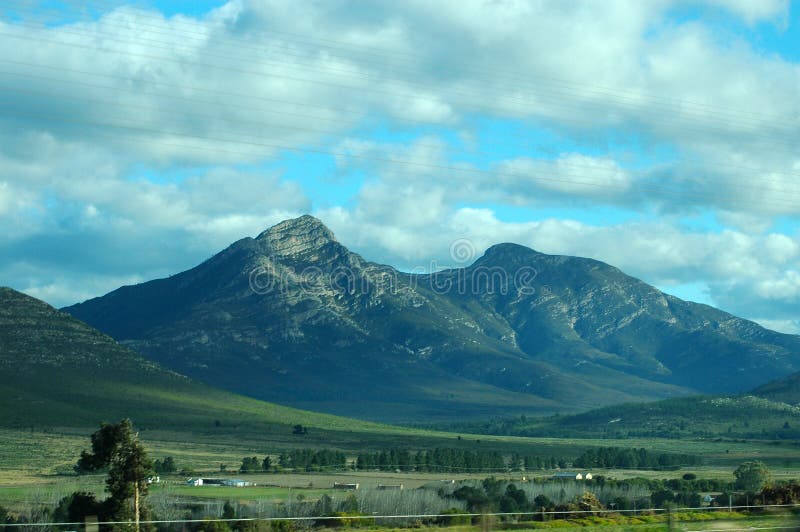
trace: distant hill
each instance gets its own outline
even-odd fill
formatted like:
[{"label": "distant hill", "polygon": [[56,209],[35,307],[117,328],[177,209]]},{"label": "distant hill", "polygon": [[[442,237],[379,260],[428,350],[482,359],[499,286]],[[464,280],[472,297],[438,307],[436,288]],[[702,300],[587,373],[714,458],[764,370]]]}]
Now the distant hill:
[{"label": "distant hill", "polygon": [[708,306],[686,302],[663,293],[607,264],[586,258],[546,255],[516,244],[496,244],[471,266],[426,275],[408,274],[368,261],[346,249],[318,219],[306,216],[278,224],[255,238],[242,239],[197,267],[170,277],[120,289],[65,310],[151,359],[185,375],[249,396],[299,407],[374,420],[407,422],[481,418],[535,413],[574,412],[598,406],[687,395],[739,393],[800,370],[800,337],[777,333]]},{"label": "distant hill", "polygon": [[664,400],[646,403],[630,403],[600,408],[573,415],[559,415],[540,418],[521,417],[497,419],[474,423],[437,424],[437,429],[484,434],[515,436],[577,438],[736,438],[777,440],[784,439],[800,440],[800,407],[749,395],[723,397],[697,396]]},{"label": "distant hill", "polygon": [[338,430],[379,432],[384,429],[373,424],[296,410],[243,397],[215,389],[163,368],[121,346],[111,338],[38,300],[8,288],[0,288],[0,428],[95,427],[102,421],[115,421],[127,417],[134,419],[137,427],[198,432],[230,431],[232,427],[242,427],[252,432],[278,432],[290,435],[294,424]]},{"label": "distant hill", "polygon": [[800,372],[791,375],[785,378],[768,383],[753,390],[754,395],[772,400],[790,404],[800,406]]}]

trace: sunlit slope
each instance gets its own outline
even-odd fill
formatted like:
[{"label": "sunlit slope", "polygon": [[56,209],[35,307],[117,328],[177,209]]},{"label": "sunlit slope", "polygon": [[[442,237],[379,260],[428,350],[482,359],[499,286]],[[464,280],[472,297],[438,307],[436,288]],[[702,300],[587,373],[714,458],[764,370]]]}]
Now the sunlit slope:
[{"label": "sunlit slope", "polygon": [[0,426],[24,428],[59,427],[91,427],[104,420],[110,421],[128,417],[134,419],[138,427],[198,431],[221,427],[232,427],[291,432],[291,427],[296,424],[333,430],[364,431],[403,431],[380,425],[298,410],[239,396],[198,383],[144,359],[100,332],[38,300],[8,288],[0,288]]}]

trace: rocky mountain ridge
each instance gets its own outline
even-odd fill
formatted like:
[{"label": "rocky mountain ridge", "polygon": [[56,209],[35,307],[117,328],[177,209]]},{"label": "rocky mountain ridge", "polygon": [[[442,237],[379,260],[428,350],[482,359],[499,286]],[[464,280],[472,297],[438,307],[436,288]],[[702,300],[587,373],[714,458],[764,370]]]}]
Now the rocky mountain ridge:
[{"label": "rocky mountain ridge", "polygon": [[293,425],[298,424],[315,428],[312,440],[324,441],[327,430],[363,433],[380,431],[384,428],[360,421],[293,409],[240,396],[199,383],[144,358],[73,317],[27,295],[6,287],[0,287],[0,427],[27,430],[61,428],[96,429],[97,424],[131,417],[139,428],[218,435],[228,439],[234,430],[238,435],[251,434],[292,441]]},{"label": "rocky mountain ridge", "polygon": [[591,259],[548,255],[514,244],[496,244],[470,266],[425,275],[402,273],[388,266],[371,263],[344,247],[318,219],[305,216],[276,225],[255,237],[242,239],[197,267],[170,277],[116,290],[107,295],[64,309],[155,361],[200,380],[258,398],[299,407],[383,421],[415,421],[579,410],[594,406],[683,395],[691,393],[737,393],[800,370],[800,337],[776,333],[708,306],[689,303],[663,293],[609,265]]}]

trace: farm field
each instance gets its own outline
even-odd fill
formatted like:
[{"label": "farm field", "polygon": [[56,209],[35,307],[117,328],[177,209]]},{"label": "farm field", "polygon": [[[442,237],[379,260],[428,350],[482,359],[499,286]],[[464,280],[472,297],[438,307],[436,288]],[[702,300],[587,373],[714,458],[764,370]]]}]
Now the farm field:
[{"label": "farm field", "polygon": [[[206,474],[220,470],[220,464],[225,464],[229,471],[236,471],[243,457],[273,455],[289,450],[305,448],[341,450],[347,454],[393,448],[423,450],[441,447],[573,458],[589,448],[609,447],[642,448],[655,452],[688,454],[700,456],[705,464],[691,468],[713,475],[715,471],[726,471],[747,460],[759,460],[769,465],[777,477],[790,477],[800,472],[800,442],[795,441],[674,439],[643,438],[616,439],[542,438],[474,435],[403,429],[394,432],[387,426],[384,432],[355,432],[315,429],[301,436],[280,432],[240,432],[225,428],[204,433],[147,430],[140,432],[140,438],[151,458],[173,456],[180,469]],[[97,427],[53,429],[44,432],[0,428],[0,483],[28,476],[69,474],[81,451],[89,446],[89,436]],[[619,471],[613,471],[615,476],[670,475],[668,471]]]},{"label": "farm field", "polygon": [[[525,453],[573,458],[590,447],[643,447],[651,451],[694,454],[703,457],[703,465],[671,471],[596,469],[591,473],[615,479],[642,478],[658,479],[677,478],[689,471],[701,478],[731,481],[734,468],[744,461],[759,460],[768,464],[776,481],[800,479],[800,453],[795,442],[679,440],[657,439],[569,439],[460,435],[427,431],[370,432],[322,431],[317,436],[311,431],[308,435],[236,433],[228,430],[204,434],[146,430],[139,435],[151,459],[173,456],[180,474],[164,476],[161,483],[152,487],[151,496],[202,501],[269,501],[273,503],[317,500],[324,495],[342,496],[331,488],[334,482],[358,483],[369,490],[383,484],[402,484],[407,490],[446,480],[480,480],[492,474],[498,478],[518,482],[524,477],[550,477],[556,470],[432,473],[422,472],[326,471],[243,474],[237,472],[243,457],[273,455],[295,448],[323,448],[340,450],[352,457],[359,451],[395,447],[420,450],[442,447],[494,450],[504,453]],[[0,430],[0,506],[15,510],[32,505],[54,505],[64,496],[77,490],[103,494],[105,475],[75,475],[71,470],[82,450],[89,448],[89,436],[95,428],[34,432],[9,429]],[[244,479],[257,485],[243,488],[186,485],[185,480],[191,476]]]}]

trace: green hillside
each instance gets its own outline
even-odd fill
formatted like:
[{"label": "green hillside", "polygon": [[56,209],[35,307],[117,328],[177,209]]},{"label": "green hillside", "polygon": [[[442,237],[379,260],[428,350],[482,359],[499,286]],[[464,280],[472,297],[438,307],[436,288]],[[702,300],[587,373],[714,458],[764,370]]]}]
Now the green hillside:
[{"label": "green hillside", "polygon": [[752,394],[775,401],[796,405],[800,405],[800,372],[791,375],[785,378],[774,381],[755,389]]},{"label": "green hillside", "polygon": [[[407,432],[402,429],[294,409],[243,397],[198,383],[144,359],[100,332],[36,299],[7,288],[0,288],[0,427],[9,428],[41,429],[49,427],[95,427],[101,421],[112,421],[127,417],[134,419],[139,428],[199,433],[228,431],[285,434],[291,438],[292,427],[297,424],[333,431],[364,432]],[[309,439],[317,432],[312,430]]]},{"label": "green hillside", "polygon": [[520,417],[507,419],[496,419],[483,423],[441,425],[437,427],[486,434],[541,437],[580,438],[737,438],[774,440],[791,439],[800,439],[800,407],[751,395],[719,397],[698,396],[663,400],[649,403],[629,403],[596,409],[576,415],[533,418]]}]

